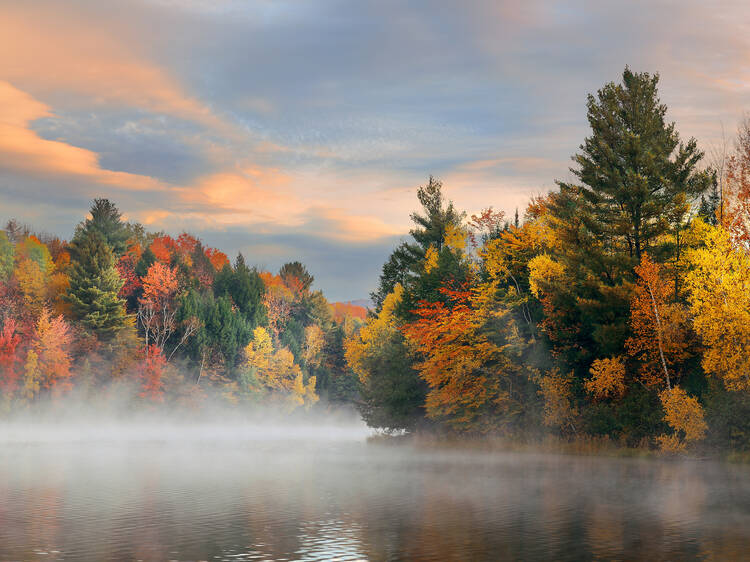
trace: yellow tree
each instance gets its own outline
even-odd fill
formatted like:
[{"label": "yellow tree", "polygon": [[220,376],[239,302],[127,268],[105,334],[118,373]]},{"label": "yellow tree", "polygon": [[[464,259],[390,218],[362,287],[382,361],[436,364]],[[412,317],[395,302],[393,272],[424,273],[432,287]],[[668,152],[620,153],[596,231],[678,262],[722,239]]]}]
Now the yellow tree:
[{"label": "yellow tree", "polygon": [[426,386],[414,367],[414,361],[407,342],[400,330],[400,322],[396,313],[402,305],[404,290],[400,284],[396,284],[391,292],[384,297],[379,315],[367,318],[365,325],[348,336],[345,342],[345,357],[349,366],[360,380],[360,399],[358,406],[364,420],[371,426],[388,430],[413,429],[422,423],[425,415],[424,406]]},{"label": "yellow tree", "polygon": [[345,342],[345,356],[350,367],[364,384],[370,373],[368,366],[370,357],[377,355],[376,349],[383,343],[399,334],[399,329],[395,312],[402,299],[403,289],[401,285],[397,284],[392,292],[385,298],[380,312],[377,317],[367,319],[366,324],[355,334]]},{"label": "yellow tree", "polygon": [[41,269],[37,262],[29,258],[21,258],[17,263],[14,273],[24,298],[24,303],[27,309],[35,316],[41,313],[42,309],[47,305],[48,299],[48,293],[47,289],[48,277],[47,272]]},{"label": "yellow tree", "polygon": [[625,392],[625,382],[626,368],[623,359],[619,357],[606,358],[594,360],[590,369],[591,378],[584,382],[585,389],[598,400],[610,398],[615,399],[621,398]]},{"label": "yellow tree", "polygon": [[315,323],[306,327],[304,334],[303,356],[305,365],[309,368],[319,367],[322,359],[322,352],[325,345],[325,335],[321,327]]},{"label": "yellow tree", "polygon": [[311,376],[305,381],[303,373],[299,365],[295,363],[293,353],[284,347],[274,351],[271,336],[265,328],[257,327],[254,331],[253,339],[245,349],[245,369],[261,387],[263,391],[283,400],[291,407],[302,406],[309,406],[319,400],[315,390],[316,382],[316,377]]},{"label": "yellow tree", "polygon": [[734,246],[730,234],[725,229],[698,223],[695,228],[697,235],[704,241],[704,246],[690,252],[689,259],[691,268],[685,279],[694,330],[701,338],[704,348],[702,364],[707,374],[717,377],[731,391],[750,391],[750,255],[742,245]]}]

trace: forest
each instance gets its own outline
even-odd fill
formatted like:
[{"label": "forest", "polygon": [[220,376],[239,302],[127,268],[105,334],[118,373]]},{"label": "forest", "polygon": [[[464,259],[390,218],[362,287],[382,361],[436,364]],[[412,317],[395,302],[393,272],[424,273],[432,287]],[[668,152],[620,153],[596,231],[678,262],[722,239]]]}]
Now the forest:
[{"label": "forest", "polygon": [[286,263],[276,274],[249,267],[240,253],[232,264],[225,254],[185,232],[174,238],[161,232],[147,232],[141,224],[125,222],[116,206],[107,199],[96,199],[69,242],[39,233],[11,218],[0,237],[0,387],[3,391],[0,407],[5,414],[40,403],[52,408],[73,391],[91,405],[125,401],[127,407],[151,409],[170,406],[189,411],[211,404],[239,408],[262,404],[286,414],[299,407],[309,408],[323,396],[328,405],[352,400],[356,395],[356,381],[345,364],[343,342],[365,318],[366,309],[345,303],[329,303],[320,291],[310,290],[314,278],[300,262]]},{"label": "forest", "polygon": [[193,412],[213,403],[241,411],[270,406],[280,412],[355,406],[367,424],[382,431],[467,436],[501,435],[520,439],[607,439],[624,446],[671,451],[750,449],[750,121],[741,122],[733,147],[706,156],[695,139],[682,140],[658,95],[659,76],[625,69],[620,83],[608,83],[586,101],[590,132],[572,158],[571,177],[511,217],[490,207],[469,216],[446,198],[441,181],[433,177],[416,191],[419,208],[410,216],[414,227],[385,262],[368,310],[346,303],[329,303],[303,263],[289,262],[274,273],[254,268],[241,253],[232,260],[187,232],[174,237],[125,220],[113,201],[96,199],[68,242],[11,219],[0,233],[0,414],[5,415],[39,406],[52,407],[74,392],[93,404],[119,400],[128,391],[127,408],[157,409],[176,406]]}]

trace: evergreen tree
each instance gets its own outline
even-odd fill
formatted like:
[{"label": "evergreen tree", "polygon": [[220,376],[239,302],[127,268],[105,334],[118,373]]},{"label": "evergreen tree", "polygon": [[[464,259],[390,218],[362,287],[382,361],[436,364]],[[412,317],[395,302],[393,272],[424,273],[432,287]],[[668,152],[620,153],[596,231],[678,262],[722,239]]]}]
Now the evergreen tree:
[{"label": "evergreen tree", "polygon": [[135,272],[138,277],[144,277],[147,273],[149,269],[156,261],[156,257],[149,245],[143,252],[135,268]]},{"label": "evergreen tree", "polygon": [[121,256],[127,250],[127,242],[131,235],[128,225],[122,221],[121,214],[116,205],[107,199],[101,198],[96,198],[90,209],[91,218],[87,219],[77,227],[76,233],[74,239],[90,231],[95,232],[102,236],[106,243],[110,248],[115,257]]},{"label": "evergreen tree", "polygon": [[580,196],[578,201],[585,215],[583,226],[604,245],[604,251],[629,255],[633,266],[639,263],[643,252],[652,249],[671,228],[669,216],[678,221],[689,211],[688,203],[708,188],[709,176],[696,168],[703,155],[694,139],[681,143],[674,123],[665,122],[667,107],[659,101],[657,90],[659,74],[635,73],[626,67],[621,84],[609,83],[599,90],[597,96],[588,95],[588,119],[592,132],[581,147],[581,152],[572,158],[578,166],[570,171],[581,181],[577,186],[566,186],[576,190]]},{"label": "evergreen tree", "polygon": [[263,300],[265,293],[265,286],[257,271],[248,267],[241,253],[239,253],[235,261],[234,269],[228,264],[217,273],[214,282],[214,295],[218,297],[224,295],[228,295],[248,322],[252,329],[259,325],[265,325],[267,313]]},{"label": "evergreen tree", "polygon": [[290,286],[297,284],[303,292],[309,290],[314,280],[314,276],[312,276],[304,265],[298,261],[286,263],[279,269],[279,275],[286,284]]},{"label": "evergreen tree", "polygon": [[0,281],[4,281],[8,279],[12,272],[14,267],[14,254],[15,250],[4,230],[0,230]]},{"label": "evergreen tree", "polygon": [[442,190],[442,182],[430,175],[427,185],[418,188],[417,196],[422,208],[422,213],[414,212],[409,216],[416,227],[410,230],[412,240],[401,243],[393,252],[383,267],[379,282],[378,289],[370,295],[378,312],[381,308],[383,301],[394,289],[397,284],[402,285],[408,294],[404,301],[410,303],[409,290],[421,274],[422,263],[428,249],[432,247],[438,254],[442,251],[446,233],[450,227],[459,227],[464,215],[456,210],[450,200],[446,203]]},{"label": "evergreen tree", "polygon": [[73,317],[91,331],[101,340],[109,340],[128,324],[128,320],[125,310],[125,302],[117,295],[123,283],[115,267],[113,254],[102,235],[93,228],[79,232],[70,247],[71,258],[70,271],[70,285],[66,299],[70,304]]},{"label": "evergreen tree", "polygon": [[588,119],[592,131],[573,160],[579,165],[573,171],[580,183],[559,182],[559,191],[549,194],[546,206],[556,242],[553,257],[566,275],[545,291],[548,307],[555,310],[555,316],[546,318],[544,322],[557,356],[585,377],[592,358],[613,355],[621,349],[628,336],[629,305],[635,268],[646,251],[659,263],[674,262],[680,253],[691,201],[704,192],[710,181],[709,175],[696,169],[702,155],[694,139],[681,143],[674,124],[665,122],[667,107],[660,102],[657,93],[658,75],[634,73],[626,67],[621,84],[609,83],[588,99]]},{"label": "evergreen tree", "polygon": [[720,195],[718,189],[718,180],[715,172],[713,172],[711,179],[711,189],[707,197],[706,194],[702,194],[698,210],[698,216],[702,218],[706,223],[716,226],[718,222],[717,212],[720,205]]}]

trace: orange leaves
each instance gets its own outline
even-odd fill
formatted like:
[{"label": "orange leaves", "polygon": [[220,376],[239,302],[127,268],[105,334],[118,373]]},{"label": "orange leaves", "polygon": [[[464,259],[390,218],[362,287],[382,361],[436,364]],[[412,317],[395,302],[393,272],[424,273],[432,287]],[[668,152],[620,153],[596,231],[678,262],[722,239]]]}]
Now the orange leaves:
[{"label": "orange leaves", "polygon": [[127,298],[134,294],[143,286],[140,278],[136,272],[136,266],[142,255],[142,250],[138,243],[130,246],[127,252],[122,255],[115,266],[120,276],[123,281],[123,285],[118,295],[123,298]]},{"label": "orange leaves", "polygon": [[172,251],[175,245],[173,239],[168,236],[162,236],[154,239],[149,247],[157,260],[163,263],[169,264],[171,260]]},{"label": "orange leaves", "polygon": [[206,248],[204,252],[209,261],[216,271],[222,270],[225,265],[229,265],[229,260],[226,254],[216,249],[212,248]]},{"label": "orange leaves", "polygon": [[367,308],[349,303],[336,302],[330,304],[335,321],[340,322],[349,317],[356,318],[362,320],[367,319]]},{"label": "orange leaves", "polygon": [[26,361],[24,386],[26,398],[33,398],[42,389],[50,390],[55,396],[65,392],[72,387],[69,380],[72,375],[70,369],[72,362],[69,351],[69,347],[72,342],[72,335],[67,324],[61,315],[51,318],[46,308],[41,312],[36,329]]},{"label": "orange leaves", "polygon": [[[441,291],[449,297],[451,303],[436,302],[432,303],[422,302],[415,312],[418,318],[413,322],[403,326],[402,331],[423,359],[417,366],[421,376],[431,387],[426,400],[426,409],[429,417],[443,419],[454,428],[464,430],[474,429],[487,430],[513,408],[507,379],[514,374],[513,365],[504,354],[504,347],[490,340],[482,327],[491,316],[487,314],[486,304],[480,290],[449,290],[444,287]],[[485,414],[499,409],[500,416],[490,422]],[[512,326],[512,319],[506,318],[506,326]]]},{"label": "orange leaves", "polygon": [[176,319],[176,305],[175,298],[178,287],[176,269],[157,261],[152,264],[142,280],[143,288],[143,294],[139,299],[138,320],[143,328],[147,346],[153,344],[162,350],[177,326]]},{"label": "orange leaves", "polygon": [[738,137],[735,154],[730,157],[727,163],[727,173],[722,202],[723,208],[719,212],[722,223],[730,235],[733,244],[750,250],[750,122],[746,121],[742,124]]},{"label": "orange leaves", "polygon": [[178,287],[178,281],[175,269],[156,261],[148,270],[146,276],[142,278],[143,291],[142,302],[151,304],[155,306],[162,306],[164,302],[172,298],[177,291]]},{"label": "orange leaves", "polygon": [[609,398],[617,399],[622,397],[625,391],[625,380],[626,370],[625,365],[621,357],[614,357],[594,360],[590,369],[591,378],[584,382],[584,388],[598,400]]},{"label": "orange leaves", "polygon": [[579,413],[573,405],[572,382],[572,374],[562,375],[556,368],[539,379],[539,393],[543,398],[544,406],[543,422],[546,426],[563,430],[575,430],[574,422]]},{"label": "orange leaves", "polygon": [[138,376],[141,386],[140,397],[155,403],[159,403],[164,401],[164,384],[162,379],[167,363],[161,349],[156,345],[151,345],[144,350],[144,359],[139,363]]},{"label": "orange leaves", "polygon": [[689,357],[690,335],[685,310],[680,304],[668,302],[673,290],[662,276],[660,266],[644,254],[640,265],[635,268],[638,279],[631,302],[631,324],[632,336],[626,341],[626,348],[629,354],[641,361],[641,375],[644,383],[653,387],[663,385],[669,388],[675,374],[672,369]]}]

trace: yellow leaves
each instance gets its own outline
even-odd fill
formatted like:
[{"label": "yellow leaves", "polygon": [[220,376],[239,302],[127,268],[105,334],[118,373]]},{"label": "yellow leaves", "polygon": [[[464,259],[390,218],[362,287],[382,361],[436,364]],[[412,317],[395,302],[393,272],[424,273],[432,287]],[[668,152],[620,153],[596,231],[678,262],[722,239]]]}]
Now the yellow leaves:
[{"label": "yellow leaves", "polygon": [[702,339],[705,349],[702,361],[703,367],[708,374],[716,376],[722,381],[727,389],[733,391],[750,390],[750,255],[743,249],[733,247],[728,233],[720,227],[705,227],[702,235],[704,247],[690,251],[688,259],[692,267],[685,280],[691,312],[693,316],[693,328]]},{"label": "yellow leaves", "polygon": [[468,233],[465,229],[458,225],[453,224],[449,224],[446,228],[444,243],[450,249],[460,253],[464,253],[467,245]]},{"label": "yellow leaves", "polygon": [[425,273],[429,273],[435,269],[438,265],[438,261],[439,255],[437,251],[434,246],[430,245],[426,252],[425,256],[424,269]]},{"label": "yellow leaves", "polygon": [[663,448],[670,450],[678,450],[686,443],[698,441],[704,438],[707,429],[703,409],[696,398],[689,396],[681,387],[675,387],[664,391],[659,394],[665,413],[665,420],[675,434],[671,436],[663,436],[660,440]]},{"label": "yellow leaves", "polygon": [[267,369],[270,364],[270,359],[273,352],[273,347],[270,335],[265,328],[259,326],[254,329],[252,341],[246,346],[245,350],[246,362],[247,366],[260,370]]},{"label": "yellow leaves", "polygon": [[325,344],[325,334],[318,324],[313,324],[305,328],[303,355],[304,360],[306,365],[310,367],[316,367],[320,366],[322,357],[321,353]]},{"label": "yellow leaves", "polygon": [[314,376],[309,377],[307,383],[304,382],[304,375],[299,365],[295,363],[294,355],[288,348],[284,347],[274,351],[271,336],[265,328],[257,327],[254,331],[252,340],[245,349],[245,368],[253,372],[258,382],[265,390],[283,398],[292,407],[312,404],[318,400],[315,388],[316,380]]},{"label": "yellow leaves", "polygon": [[553,260],[549,255],[545,253],[537,256],[530,260],[528,266],[530,274],[529,281],[530,289],[533,295],[539,298],[541,287],[546,284],[551,284],[563,278],[565,273],[565,267],[560,263]]},{"label": "yellow leaves", "polygon": [[39,370],[37,353],[32,348],[27,355],[26,362],[24,368],[24,389],[23,387],[24,396],[27,400],[31,400],[39,393],[41,374]]},{"label": "yellow leaves", "polygon": [[398,283],[392,292],[385,299],[380,313],[374,318],[368,318],[365,325],[360,329],[358,333],[354,334],[345,341],[345,357],[351,369],[357,374],[361,381],[365,381],[369,372],[365,364],[368,357],[373,355],[377,349],[399,333],[395,313],[397,307],[401,302],[403,294],[403,287]]},{"label": "yellow leaves", "polygon": [[560,429],[573,428],[573,423],[578,414],[577,410],[574,406],[571,387],[573,378],[572,374],[562,375],[556,368],[540,378],[538,382],[540,387],[539,393],[542,397],[544,402],[544,409],[543,422],[546,426]]},{"label": "yellow leaves", "polygon": [[598,400],[609,398],[617,399],[622,397],[625,391],[625,376],[626,372],[625,365],[621,357],[598,359],[593,361],[590,371],[592,377],[584,382],[584,388]]},{"label": "yellow leaves", "polygon": [[492,279],[496,279],[502,276],[507,270],[506,251],[506,246],[501,239],[492,239],[483,246],[479,253],[483,263],[484,268],[488,275]]},{"label": "yellow leaves", "polygon": [[23,258],[18,263],[15,270],[15,275],[24,296],[25,305],[31,310],[34,315],[38,315],[47,302],[47,275],[40,267],[37,262],[29,258]]}]

